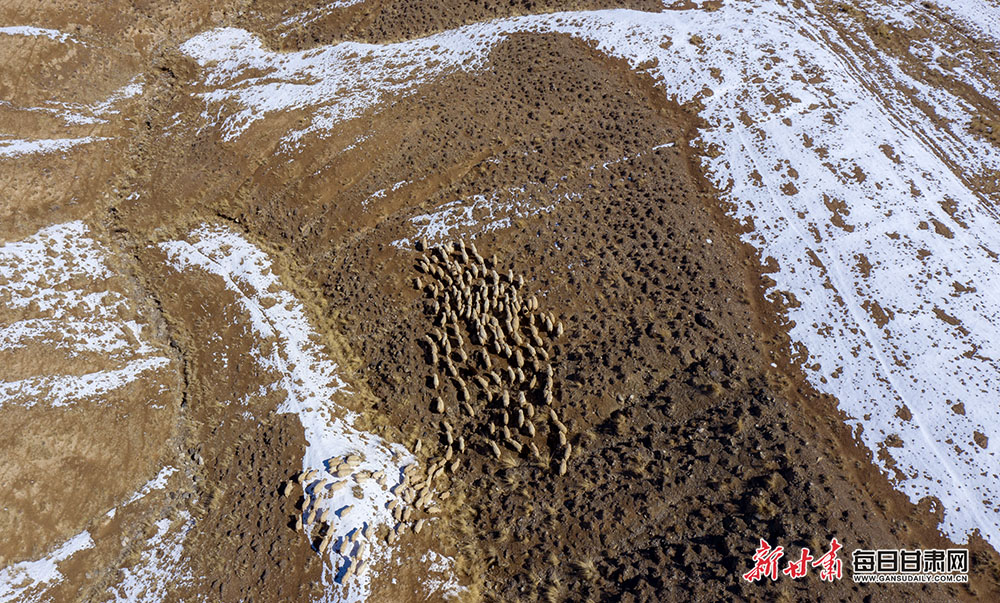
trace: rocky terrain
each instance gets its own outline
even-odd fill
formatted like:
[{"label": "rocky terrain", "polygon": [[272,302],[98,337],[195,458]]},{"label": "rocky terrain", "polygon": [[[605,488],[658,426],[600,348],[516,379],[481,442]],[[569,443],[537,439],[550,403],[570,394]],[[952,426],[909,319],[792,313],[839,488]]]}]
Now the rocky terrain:
[{"label": "rocky terrain", "polygon": [[[996,600],[1000,595],[1000,489],[996,279],[1000,7],[980,3],[581,2],[110,2],[90,7],[54,0],[1,7],[0,214],[0,601],[345,601]],[[970,549],[968,584],[859,584],[851,579],[850,551],[860,549]],[[762,537],[791,554],[806,546],[818,557],[834,537],[845,546],[843,579],[743,580]]]}]

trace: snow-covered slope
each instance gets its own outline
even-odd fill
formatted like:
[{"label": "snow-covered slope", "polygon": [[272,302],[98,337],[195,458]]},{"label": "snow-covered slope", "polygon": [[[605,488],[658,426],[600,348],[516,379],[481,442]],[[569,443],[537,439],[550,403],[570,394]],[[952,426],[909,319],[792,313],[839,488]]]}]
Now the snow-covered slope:
[{"label": "snow-covered slope", "polygon": [[[113,260],[113,251],[82,220],[52,225],[22,240],[0,243],[0,411],[31,409],[36,424],[13,434],[7,424],[4,479],[10,490],[25,488],[24,474],[35,463],[55,470],[30,475],[30,482],[62,495],[49,505],[49,514],[57,516],[115,494],[116,480],[102,480],[102,491],[93,496],[83,474],[113,468],[113,476],[127,480],[132,475],[131,460],[119,457],[118,440],[127,440],[134,430],[146,445],[128,447],[129,454],[139,456],[155,451],[158,436],[153,422],[143,423],[144,413],[161,416],[164,422],[174,413],[171,401],[176,366],[166,354],[152,327],[134,309],[134,290]],[[77,553],[95,546],[91,533],[84,529],[39,559],[18,563],[0,570],[0,601],[52,601],[47,591],[64,578],[58,567]],[[58,435],[65,440],[47,440],[53,450],[41,458],[18,458],[18,438],[38,439],[35,428],[46,438],[44,426],[50,422],[76,419],[82,432]],[[129,418],[116,425],[113,442],[103,438],[94,422],[104,415],[94,409],[109,407],[120,417]],[[162,488],[175,469],[167,468],[121,505],[129,506],[154,489]],[[89,444],[102,452],[89,459],[93,466],[72,464]],[[83,489],[89,496],[87,502],[77,498]],[[35,530],[32,536],[41,540],[48,536]],[[17,535],[5,531],[9,544]]]},{"label": "snow-covered slope", "polygon": [[[0,299],[4,300],[4,312],[0,313],[0,353],[5,360],[5,368],[0,368],[0,408],[12,404],[30,407],[40,403],[53,407],[64,407],[95,400],[140,379],[154,379],[170,362],[143,333],[147,325],[122,318],[129,309],[128,292],[122,289],[119,276],[108,265],[110,250],[90,236],[90,230],[83,222],[77,221],[49,227],[24,240],[0,245]],[[43,368],[29,359],[40,354],[50,360]],[[59,373],[57,358],[69,361],[67,373]],[[15,372],[17,368],[31,364],[36,370]],[[89,366],[94,368],[81,373],[79,369]]]}]

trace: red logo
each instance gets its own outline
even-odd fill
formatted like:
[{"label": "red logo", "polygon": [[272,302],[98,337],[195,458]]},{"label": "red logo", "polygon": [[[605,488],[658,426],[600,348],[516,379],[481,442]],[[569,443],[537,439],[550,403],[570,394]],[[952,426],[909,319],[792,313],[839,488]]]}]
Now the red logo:
[{"label": "red logo", "polygon": [[804,576],[808,573],[809,562],[815,558],[810,553],[809,548],[803,548],[800,553],[800,557],[798,561],[790,561],[783,571],[783,574],[790,576],[793,580]]},{"label": "red logo", "polygon": [[[809,548],[802,548],[797,560],[789,560],[786,566],[782,569],[781,573],[793,579],[797,579],[807,575],[809,567],[820,568],[819,575],[821,580],[832,582],[843,577],[843,563],[838,557],[838,553],[843,547],[836,538],[832,538],[829,550],[819,558],[814,558]],[[760,538],[760,544],[753,557],[754,568],[741,576],[749,582],[756,582],[766,577],[773,581],[777,580],[779,576],[778,562],[784,555],[784,548],[780,546],[772,548],[766,540]]]},{"label": "red logo", "polygon": [[772,550],[766,540],[760,538],[760,545],[753,558],[755,564],[755,568],[743,575],[744,579],[750,582],[754,582],[759,580],[766,575],[773,581],[778,579],[778,561],[783,555],[783,547],[778,547]]},{"label": "red logo", "polygon": [[813,563],[813,567],[821,567],[820,576],[821,580],[833,582],[836,579],[842,579],[842,561],[837,557],[837,553],[842,547],[835,537],[831,541],[830,550]]}]

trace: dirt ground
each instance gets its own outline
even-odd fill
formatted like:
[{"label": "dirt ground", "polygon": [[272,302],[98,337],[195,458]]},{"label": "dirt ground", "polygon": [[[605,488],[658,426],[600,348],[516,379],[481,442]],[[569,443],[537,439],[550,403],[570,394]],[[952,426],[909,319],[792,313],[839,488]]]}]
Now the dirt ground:
[{"label": "dirt ground", "polygon": [[[162,323],[179,368],[176,417],[155,447],[181,468],[167,490],[94,530],[98,544],[55,594],[58,600],[102,601],[137,559],[135,548],[157,516],[195,518],[182,551],[193,577],[170,591],[167,600],[297,601],[317,598],[320,565],[308,542],[294,531],[295,500],[280,496],[276,486],[300,470],[305,438],[296,419],[274,413],[281,396],[252,394],[270,378],[240,365],[241,354],[253,345],[240,325],[246,322],[222,284],[170,273],[156,245],[206,221],[230,225],[271,253],[288,287],[304,302],[330,353],[358,393],[351,403],[374,433],[410,447],[424,462],[445,454],[443,418],[469,443],[452,475],[434,546],[453,555],[469,601],[843,600],[880,601],[1000,600],[1000,556],[974,537],[969,585],[859,585],[846,578],[822,584],[813,570],[806,579],[750,584],[742,580],[761,537],[792,550],[825,551],[835,536],[848,551],[858,548],[955,548],[937,529],[941,505],[909,503],[876,468],[845,425],[834,401],[811,390],[792,360],[781,309],[764,300],[767,273],[701,171],[696,108],[668,101],[649,77],[569,36],[518,34],[498,46],[478,73],[449,75],[348,122],[327,138],[307,137],[293,159],[275,151],[280,139],[302,114],[268,117],[235,142],[223,141],[218,131],[170,130],[175,114],[194,124],[201,107],[196,67],[175,45],[207,26],[232,25],[260,32],[275,49],[301,49],[346,39],[393,41],[493,17],[552,10],[555,3],[409,3],[368,1],[294,31],[278,26],[290,3],[228,3],[211,10],[199,4],[186,21],[181,10],[158,5],[77,19],[99,38],[104,18],[129,39],[128,62],[141,65],[148,83],[121,125],[128,141],[95,159],[86,184],[95,200],[82,216],[109,237],[149,314]],[[539,384],[518,386],[535,408],[556,410],[566,435],[552,422],[493,451],[502,410],[492,399],[494,385],[472,386],[493,371],[468,360],[456,371],[476,394],[470,400],[452,378],[435,389],[424,338],[441,328],[434,299],[421,289],[433,279],[420,270],[415,225],[450,202],[483,195],[516,210],[476,218],[495,227],[460,226],[438,243],[472,241],[498,274],[524,278],[517,292],[552,318],[553,331],[538,338],[547,361],[532,361]],[[28,165],[3,176],[31,198],[30,219],[11,230],[22,237],[35,223],[65,218],[66,209],[49,209]],[[373,588],[381,600],[409,600],[420,575],[406,572]],[[544,401],[542,365],[552,366],[551,401]],[[5,544],[0,554],[19,560],[34,551]],[[21,5],[11,15],[55,14]],[[516,365],[494,353],[497,374]],[[603,8],[608,2],[581,2],[560,8]],[[562,476],[558,462],[568,443],[572,451]],[[402,549],[419,551],[425,542],[413,536]],[[371,204],[375,192],[405,180]],[[471,417],[462,401],[478,404]],[[63,537],[83,520],[58,530]]]}]

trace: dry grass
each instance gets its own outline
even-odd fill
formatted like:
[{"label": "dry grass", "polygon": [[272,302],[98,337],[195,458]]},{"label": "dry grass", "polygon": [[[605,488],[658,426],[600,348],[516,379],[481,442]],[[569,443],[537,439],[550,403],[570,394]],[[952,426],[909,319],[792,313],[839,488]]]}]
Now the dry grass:
[{"label": "dry grass", "polygon": [[777,514],[778,509],[771,501],[767,495],[762,493],[752,498],[752,503],[755,510],[759,517],[763,519],[771,519]]},{"label": "dry grass", "polygon": [[792,603],[800,599],[790,590],[783,588],[776,599],[776,603]]},{"label": "dry grass", "polygon": [[557,576],[550,577],[550,580],[544,590],[544,600],[548,603],[557,603],[566,600],[567,593],[565,586]]},{"label": "dry grass", "polygon": [[[507,469],[511,469],[516,468],[521,466],[522,462],[520,457],[510,454],[502,454],[500,459],[500,463],[503,467]],[[508,479],[514,479],[508,476],[507,480]]]},{"label": "dry grass", "polygon": [[577,485],[580,490],[584,492],[591,492],[595,490],[600,486],[588,477],[582,477],[577,481]]},{"label": "dry grass", "polygon": [[593,559],[589,559],[578,560],[573,563],[573,569],[583,581],[591,584],[596,582],[600,576],[595,563]]}]

